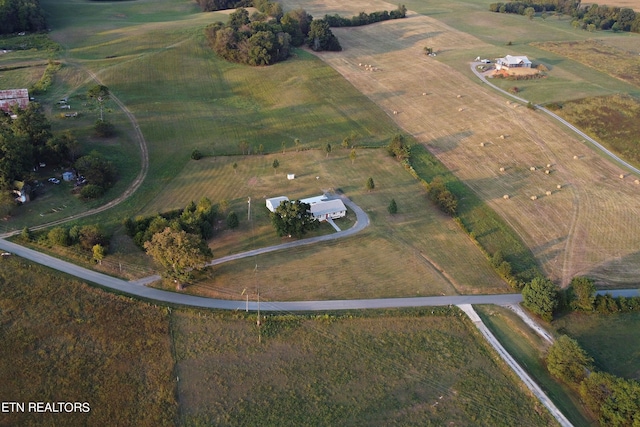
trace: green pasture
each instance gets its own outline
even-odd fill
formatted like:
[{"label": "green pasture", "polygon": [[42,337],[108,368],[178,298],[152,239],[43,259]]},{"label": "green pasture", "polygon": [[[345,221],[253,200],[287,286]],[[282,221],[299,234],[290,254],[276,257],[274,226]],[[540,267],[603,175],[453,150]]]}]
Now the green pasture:
[{"label": "green pasture", "polygon": [[113,425],[174,426],[178,407],[174,397],[175,385],[171,337],[168,332],[170,320],[168,309],[105,292],[14,256],[0,258],[0,309],[2,316],[0,359],[0,397],[3,402],[89,402],[89,413],[41,413],[26,411],[22,413],[3,413],[0,419],[2,425],[26,426],[45,425]]},{"label": "green pasture", "polygon": [[392,311],[367,314],[303,316],[289,315],[269,315],[264,319],[259,343],[255,316],[231,315],[216,316],[205,312],[174,311],[172,322],[177,362],[178,396],[180,403],[180,424],[189,426],[204,425],[391,425],[461,425],[524,426],[547,425],[553,421],[523,389],[510,370],[494,354],[475,329],[457,309],[430,309],[421,311]]},{"label": "green pasture", "polygon": [[[290,238],[278,238],[270,223],[264,198],[284,195],[292,199],[316,196],[327,190],[341,191],[367,212],[371,221],[370,227],[357,236],[303,248],[267,254],[210,268],[209,273],[187,288],[187,292],[234,299],[246,288],[255,286],[255,264],[260,271],[261,296],[272,299],[326,299],[506,292],[512,291],[492,270],[483,254],[451,218],[443,214],[428,200],[425,189],[400,164],[381,149],[357,149],[357,156],[353,164],[349,158],[350,149],[337,148],[328,156],[320,150],[291,151],[261,156],[224,156],[193,161],[167,185],[164,192],[143,209],[143,213],[150,214],[182,206],[205,195],[215,202],[227,200],[240,219],[239,230],[219,232],[210,242],[215,258],[284,242]],[[387,209],[392,197],[398,204],[398,214],[390,215]],[[367,177],[373,177],[376,188],[369,193],[365,188]],[[252,222],[247,221],[248,197],[252,199]],[[346,229],[352,224],[339,218],[335,224]],[[272,165],[274,159],[278,159],[280,166],[275,173]],[[286,173],[294,173],[297,178],[288,181]]]},{"label": "green pasture", "polygon": [[535,379],[538,384],[568,419],[576,426],[598,425],[596,421],[591,418],[582,405],[577,394],[572,390],[552,378],[547,371],[544,362],[544,354],[549,346],[516,315],[508,309],[497,306],[481,305],[474,307],[487,326],[514,359]]},{"label": "green pasture", "polygon": [[[547,103],[620,93],[640,94],[639,88],[611,77],[590,67],[588,63],[580,63],[559,55],[535,47],[531,43],[550,41],[584,41],[595,37],[614,46],[627,47],[640,45],[640,34],[624,34],[600,31],[593,33],[571,27],[571,17],[562,15],[550,16],[544,20],[538,15],[531,22],[527,17],[514,14],[505,14],[490,12],[489,5],[493,1],[481,0],[468,0],[457,2],[411,0],[405,4],[410,9],[443,22],[458,30],[474,36],[486,43],[485,49],[463,50],[448,50],[439,55],[437,59],[455,67],[468,75],[471,79],[476,79],[469,70],[468,64],[477,56],[492,59],[508,54],[517,55],[527,55],[535,65],[542,63],[550,69],[546,79],[522,81],[495,80],[491,82],[504,89],[517,86],[523,90],[521,96],[535,103]],[[432,46],[436,51],[439,46]]]},{"label": "green pasture", "polygon": [[596,367],[600,370],[631,379],[640,380],[640,369],[638,363],[638,359],[640,355],[640,340],[631,338],[636,337],[640,321],[640,312],[605,315],[574,313],[563,316],[553,322],[553,327],[560,333],[568,335],[577,340],[584,349],[594,358]]}]

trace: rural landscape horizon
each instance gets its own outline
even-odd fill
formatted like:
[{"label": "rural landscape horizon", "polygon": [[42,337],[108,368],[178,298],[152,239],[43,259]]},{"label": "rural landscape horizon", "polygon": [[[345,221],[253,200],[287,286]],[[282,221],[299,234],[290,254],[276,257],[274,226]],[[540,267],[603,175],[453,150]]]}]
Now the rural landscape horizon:
[{"label": "rural landscape horizon", "polygon": [[[0,103],[20,102],[21,109],[7,106],[0,128],[0,306],[3,349],[0,425],[518,425],[631,426],[640,422],[640,313],[640,150],[640,4],[635,0],[592,6],[569,1],[490,2],[481,0],[384,2],[181,0],[38,0],[29,18],[0,36]],[[237,303],[234,311],[191,306],[182,295]],[[424,297],[468,297],[468,303],[410,304]],[[348,301],[370,301],[386,308],[354,309]],[[513,295],[521,304],[496,302]],[[38,31],[23,31],[19,25],[40,26]]]}]

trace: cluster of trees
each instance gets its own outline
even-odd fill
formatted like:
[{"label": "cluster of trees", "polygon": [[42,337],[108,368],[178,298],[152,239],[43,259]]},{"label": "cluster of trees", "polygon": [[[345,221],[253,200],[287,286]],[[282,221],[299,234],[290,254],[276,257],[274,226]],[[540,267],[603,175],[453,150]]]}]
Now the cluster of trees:
[{"label": "cluster of trees", "polygon": [[21,32],[33,32],[42,31],[47,28],[45,14],[40,5],[38,0],[2,0],[0,3],[0,34],[9,34]]},{"label": "cluster of trees", "polygon": [[84,199],[92,199],[101,197],[106,191],[114,185],[117,178],[117,172],[113,163],[104,158],[98,151],[93,151],[87,155],[80,157],[75,163],[75,168],[79,174],[85,177],[87,184],[82,187],[80,194]]},{"label": "cluster of trees", "polygon": [[434,203],[444,212],[452,216],[456,216],[458,203],[456,196],[448,189],[442,177],[438,176],[429,183],[428,192],[430,200]]},{"label": "cluster of trees", "polygon": [[593,31],[597,29],[602,30],[640,32],[640,14],[629,8],[612,7],[612,6],[593,4],[587,7],[577,9],[573,14],[572,26],[575,28],[581,28],[587,30]]},{"label": "cluster of trees", "polygon": [[619,297],[615,298],[608,294],[597,296],[594,281],[586,277],[577,277],[573,278],[568,288],[562,292],[555,284],[546,278],[537,277],[523,287],[522,294],[525,306],[545,320],[551,321],[555,312],[563,310],[571,310],[589,313],[594,312],[604,314],[623,312],[640,311],[640,297]]},{"label": "cluster of trees", "polygon": [[196,204],[192,201],[183,209],[179,209],[151,216],[145,217],[128,218],[123,222],[128,236],[132,237],[135,244],[142,248],[145,248],[145,243],[151,241],[154,235],[161,232],[168,227],[174,230],[181,231],[197,236],[203,242],[213,236],[213,228],[218,212],[217,208],[208,198],[204,197]]},{"label": "cluster of trees", "polygon": [[597,415],[602,426],[635,426],[640,425],[640,382],[621,378],[611,374],[602,372],[594,372],[593,359],[580,346],[578,342],[565,335],[561,335],[550,348],[546,356],[546,365],[550,374],[578,390],[581,399],[591,411]]},{"label": "cluster of trees", "polygon": [[270,214],[272,224],[280,237],[289,236],[300,237],[309,231],[316,229],[319,223],[315,220],[310,212],[310,205],[297,200],[295,201],[282,201],[276,210]]},{"label": "cluster of trees", "polygon": [[411,150],[409,145],[403,135],[397,133],[392,139],[390,143],[387,147],[387,152],[401,162],[409,160],[411,154]]},{"label": "cluster of trees", "polygon": [[[90,225],[80,226],[76,225],[69,228],[60,226],[51,229],[47,232],[43,232],[36,237],[38,243],[45,245],[64,247],[76,247],[86,252],[90,252],[95,261],[100,262],[106,254],[109,246],[110,236],[98,225]],[[34,240],[34,236],[29,229],[25,227],[21,232],[20,237],[23,241],[28,242]]]},{"label": "cluster of trees", "polygon": [[269,65],[288,58],[291,46],[301,46],[305,40],[304,35],[310,31],[312,17],[302,10],[289,12],[278,19],[267,22],[263,20],[251,20],[247,10],[242,7],[230,14],[227,24],[220,22],[213,23],[206,27],[205,33],[212,49],[220,56],[229,61],[258,66],[263,65]]},{"label": "cluster of trees", "polygon": [[388,11],[378,11],[368,14],[363,12],[350,18],[341,17],[339,14],[329,15],[325,15],[324,20],[328,23],[330,27],[342,27],[359,26],[371,24],[388,20],[405,18],[407,10],[404,5],[399,5],[396,10]]}]

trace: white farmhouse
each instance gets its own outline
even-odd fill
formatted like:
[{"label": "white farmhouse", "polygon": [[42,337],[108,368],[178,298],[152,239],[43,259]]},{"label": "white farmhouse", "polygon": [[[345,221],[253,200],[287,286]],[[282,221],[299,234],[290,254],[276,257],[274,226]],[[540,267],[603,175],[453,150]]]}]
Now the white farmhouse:
[{"label": "white farmhouse", "polygon": [[311,205],[310,211],[314,218],[319,221],[326,221],[328,218],[335,219],[344,217],[346,214],[346,208],[342,200],[338,199],[334,199],[332,200],[326,200],[315,203]]},{"label": "white farmhouse", "polygon": [[514,68],[531,68],[532,64],[530,60],[525,56],[516,56],[506,55],[505,57],[496,59],[496,69],[499,70],[503,69],[508,70]]},{"label": "white farmhouse", "polygon": [[283,201],[289,201],[288,197],[284,196],[277,196],[279,197],[275,197],[267,199],[266,200],[266,207],[270,210],[268,211],[274,212]]}]

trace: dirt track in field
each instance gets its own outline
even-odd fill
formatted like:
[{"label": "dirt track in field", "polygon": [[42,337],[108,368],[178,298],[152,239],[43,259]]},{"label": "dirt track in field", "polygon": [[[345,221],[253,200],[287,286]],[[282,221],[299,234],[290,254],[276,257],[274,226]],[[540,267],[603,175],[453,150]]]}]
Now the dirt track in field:
[{"label": "dirt track in field", "polygon": [[[409,13],[407,19],[387,22],[362,27],[333,29],[345,50],[337,53],[323,53],[318,56],[339,72],[358,89],[381,107],[403,129],[424,144],[460,178],[495,209],[519,234],[532,250],[547,274],[553,279],[566,285],[574,275],[589,275],[609,283],[635,283],[640,269],[638,244],[640,237],[637,215],[640,210],[640,185],[634,183],[634,177],[600,157],[579,139],[542,114],[510,102],[463,73],[425,55],[424,46],[437,46],[441,56],[454,49],[464,49],[483,46],[480,40],[455,30],[431,18]],[[334,9],[345,14],[395,8],[385,2],[367,5],[350,5],[352,12]],[[314,7],[298,2],[296,6],[315,11]]]}]

